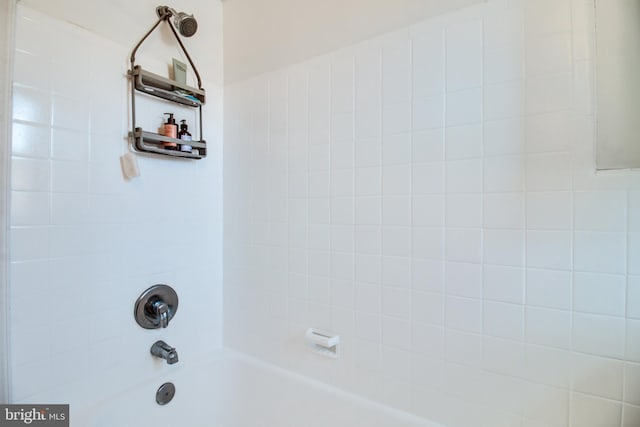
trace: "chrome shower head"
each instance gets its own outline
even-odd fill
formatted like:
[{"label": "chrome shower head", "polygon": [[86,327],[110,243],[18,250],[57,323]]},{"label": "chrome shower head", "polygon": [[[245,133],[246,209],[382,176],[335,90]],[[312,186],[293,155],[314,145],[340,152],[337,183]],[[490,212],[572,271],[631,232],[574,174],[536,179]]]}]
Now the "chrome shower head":
[{"label": "chrome shower head", "polygon": [[189,15],[183,12],[181,12],[174,16],[174,21],[176,26],[181,34],[185,37],[191,37],[196,33],[198,26],[197,22],[193,15]]},{"label": "chrome shower head", "polygon": [[159,17],[166,19],[173,17],[174,19],[174,23],[181,35],[185,37],[191,37],[196,33],[198,26],[197,22],[194,16],[183,12],[179,12],[167,6],[158,6],[156,10]]}]

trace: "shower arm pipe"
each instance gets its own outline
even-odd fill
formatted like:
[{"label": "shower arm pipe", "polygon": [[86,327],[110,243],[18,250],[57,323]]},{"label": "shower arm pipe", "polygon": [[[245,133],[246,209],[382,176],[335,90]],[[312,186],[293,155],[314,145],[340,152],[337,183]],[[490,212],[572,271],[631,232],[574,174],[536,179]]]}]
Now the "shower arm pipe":
[{"label": "shower arm pipe", "polygon": [[169,11],[162,13],[158,20],[146,34],[142,38],[133,49],[130,59],[131,67],[131,72],[133,73],[135,65],[135,57],[137,52],[140,47],[153,31],[155,31],[162,21],[166,21],[170,28],[176,40],[181,48],[193,70],[196,76],[198,84],[198,89],[202,90],[202,83],[200,75],[193,61],[181,40],[174,27],[169,20],[172,15],[171,11]]}]

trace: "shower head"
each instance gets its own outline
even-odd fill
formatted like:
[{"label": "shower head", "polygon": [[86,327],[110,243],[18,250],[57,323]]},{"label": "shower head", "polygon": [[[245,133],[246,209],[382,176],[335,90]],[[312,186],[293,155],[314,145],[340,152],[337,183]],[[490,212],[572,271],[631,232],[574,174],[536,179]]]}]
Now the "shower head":
[{"label": "shower head", "polygon": [[185,37],[191,37],[196,33],[198,26],[197,22],[193,15],[188,14],[183,12],[179,12],[167,6],[158,6],[156,10],[159,17],[166,19],[173,17],[174,19],[174,23],[181,35]]}]

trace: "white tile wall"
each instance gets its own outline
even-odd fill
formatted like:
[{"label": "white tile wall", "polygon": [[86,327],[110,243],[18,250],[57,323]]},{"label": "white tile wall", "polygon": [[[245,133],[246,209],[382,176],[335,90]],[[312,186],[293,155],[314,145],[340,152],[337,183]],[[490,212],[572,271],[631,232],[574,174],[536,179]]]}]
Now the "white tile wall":
[{"label": "white tile wall", "polygon": [[[592,0],[494,1],[436,19],[226,88],[225,203],[225,344],[270,361],[454,427],[483,426],[536,427],[635,426],[640,418],[636,365],[640,360],[640,262],[640,174],[596,175],[593,169],[593,115],[590,77]],[[337,362],[309,356],[302,345],[302,332],[309,326],[326,327],[342,334],[344,353]],[[288,223],[289,238],[265,240],[258,230],[277,226],[278,221]],[[281,196],[288,213],[276,220],[266,213],[267,200]],[[288,265],[275,266],[265,255],[278,252],[288,253]],[[285,309],[276,316],[261,308],[271,299]],[[273,178],[274,171],[289,176],[288,193]],[[269,279],[279,268],[285,270],[277,279],[289,282],[270,289]],[[276,329],[278,339],[267,342],[255,338]],[[286,166],[266,161],[275,155],[289,157]],[[316,284],[319,277],[332,277],[331,286]],[[288,98],[288,107],[272,105]]]},{"label": "white tile wall", "polygon": [[[181,364],[187,364],[221,345],[222,297],[221,264],[221,89],[209,85],[205,127],[210,156],[196,163],[138,156],[141,177],[127,183],[121,175],[119,156],[127,151],[126,137],[129,126],[126,70],[130,46],[122,46],[19,5],[18,9],[14,74],[14,94],[10,228],[10,292],[12,399],[17,402],[51,402],[70,403],[73,411],[168,371],[166,365],[153,362],[148,349],[160,337],[178,348]],[[168,330],[148,331],[139,327],[131,314],[134,301],[143,290],[156,283],[169,283],[180,296],[180,307]],[[139,106],[140,115],[158,120],[169,105],[148,103]],[[164,63],[142,56],[151,68],[166,67]],[[190,331],[200,329],[208,331],[206,339]]]}]

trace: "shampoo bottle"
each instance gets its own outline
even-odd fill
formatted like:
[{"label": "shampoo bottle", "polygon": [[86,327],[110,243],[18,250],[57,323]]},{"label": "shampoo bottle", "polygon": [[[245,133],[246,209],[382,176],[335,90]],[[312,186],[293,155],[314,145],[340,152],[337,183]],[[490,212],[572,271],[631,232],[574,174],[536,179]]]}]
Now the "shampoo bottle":
[{"label": "shampoo bottle", "polygon": [[[178,138],[183,141],[192,141],[192,136],[188,131],[188,126],[186,122],[186,120],[181,120],[180,128],[180,132],[179,133]],[[184,143],[180,145],[180,151],[185,152],[192,152],[192,147],[189,143]]]},{"label": "shampoo bottle", "polygon": [[[167,122],[163,126],[163,135],[172,138],[178,138],[178,127],[174,118],[173,113],[165,113],[165,115],[168,115]],[[163,149],[173,150],[177,150],[178,147],[176,142],[167,141],[163,142]]]}]

